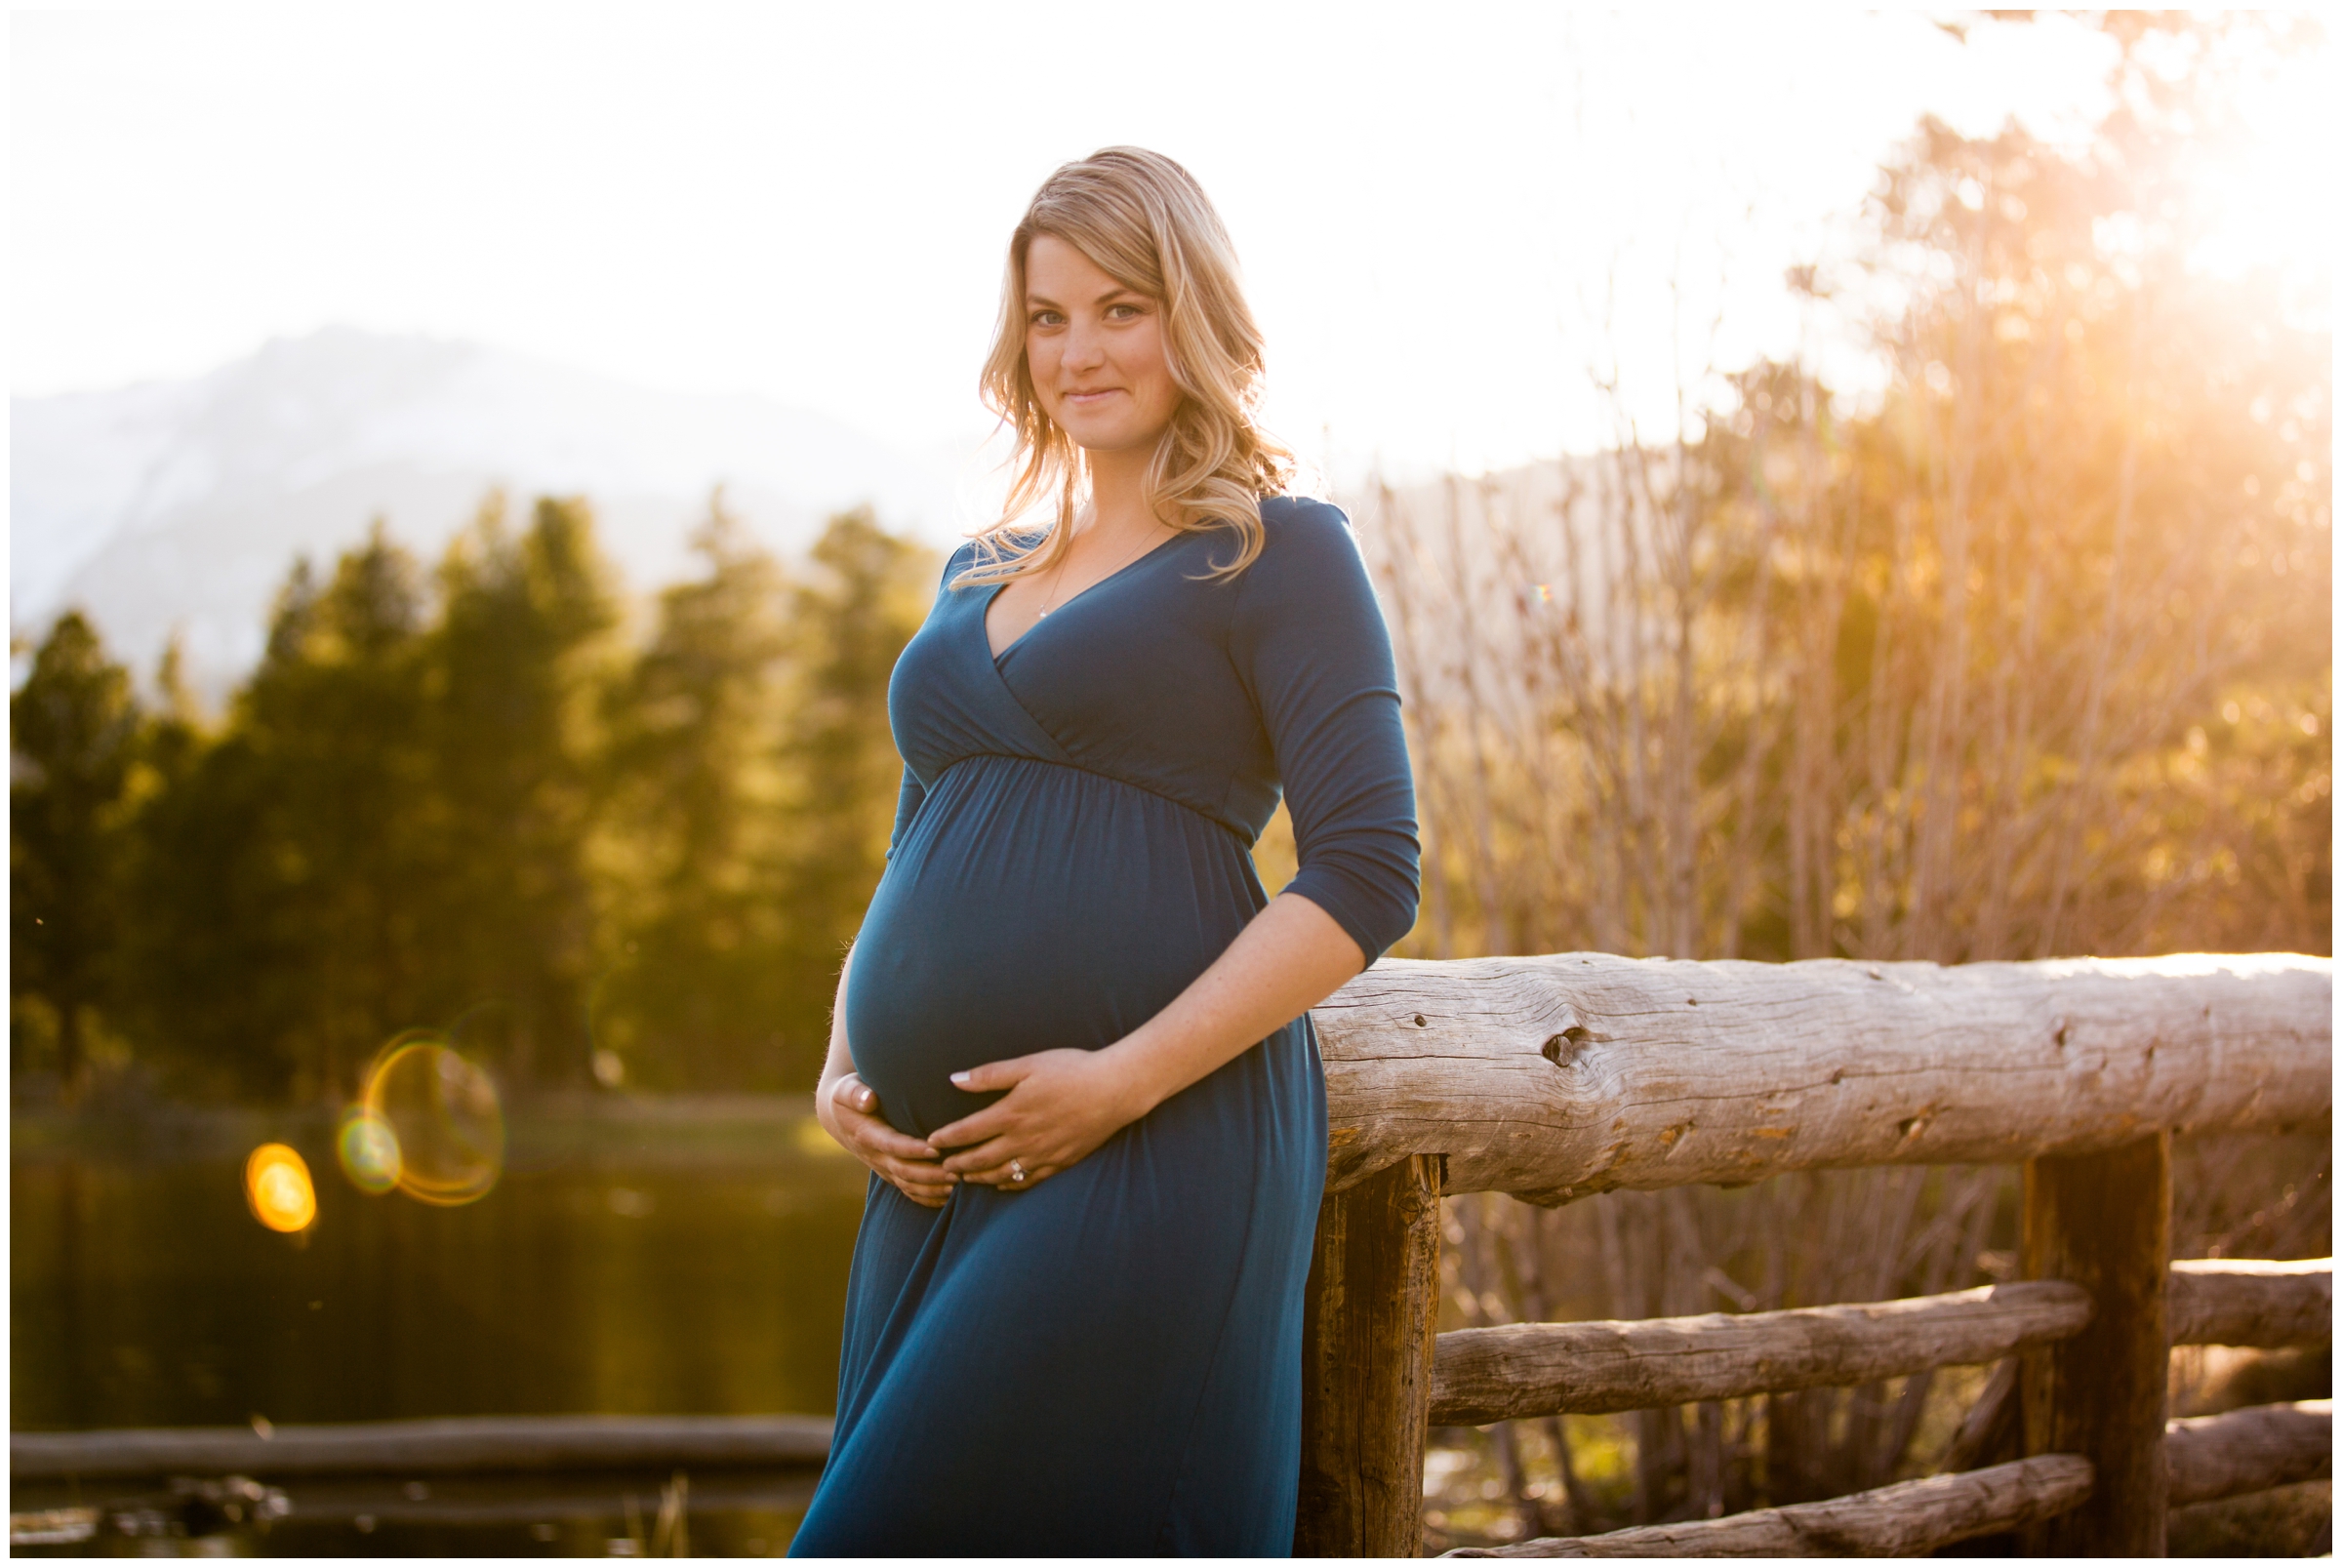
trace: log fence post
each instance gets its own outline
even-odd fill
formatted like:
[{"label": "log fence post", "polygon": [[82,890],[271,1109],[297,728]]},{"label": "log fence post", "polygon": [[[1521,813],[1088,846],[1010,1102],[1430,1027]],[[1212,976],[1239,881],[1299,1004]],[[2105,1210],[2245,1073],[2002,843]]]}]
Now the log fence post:
[{"label": "log fence post", "polygon": [[1439,1296],[1438,1256],[1443,1157],[1415,1154],[1322,1201],[1305,1305],[1303,1424],[1299,1502],[1293,1551],[1296,1556],[1416,1556],[1421,1551],[1424,1453]]},{"label": "log fence post", "polygon": [[2164,1556],[2169,1481],[2164,1455],[2169,1346],[2167,1308],[2170,1239],[2170,1134],[2165,1130],[2098,1154],[2036,1158],[2025,1167],[2023,1230],[2024,1271],[2029,1278],[2068,1280],[2089,1291],[2096,1307],[2089,1324],[2071,1339],[2025,1351],[2020,1386],[2024,1452],[2029,1455],[2073,1454],[2091,1461],[2095,1482],[2085,1504],[2027,1528],[2020,1547],[2025,1555]]}]

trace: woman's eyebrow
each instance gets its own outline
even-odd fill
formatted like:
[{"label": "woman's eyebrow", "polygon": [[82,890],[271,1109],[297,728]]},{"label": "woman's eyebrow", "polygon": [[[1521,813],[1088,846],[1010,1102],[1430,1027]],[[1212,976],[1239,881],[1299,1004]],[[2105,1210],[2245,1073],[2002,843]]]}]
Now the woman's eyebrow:
[{"label": "woman's eyebrow", "polygon": [[[1149,298],[1127,287],[1118,285],[1100,294],[1092,301],[1093,306],[1102,306],[1122,299],[1143,300]],[[1027,297],[1028,309],[1045,308],[1063,311],[1064,306],[1047,297],[1029,291]]]}]

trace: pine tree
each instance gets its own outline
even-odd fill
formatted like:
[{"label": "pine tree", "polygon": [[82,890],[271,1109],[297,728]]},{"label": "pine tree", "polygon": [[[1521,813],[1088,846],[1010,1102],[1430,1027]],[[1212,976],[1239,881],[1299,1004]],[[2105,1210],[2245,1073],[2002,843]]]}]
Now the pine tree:
[{"label": "pine tree", "polygon": [[388,1034],[428,1019],[435,1001],[424,939],[432,864],[428,826],[434,816],[423,744],[424,607],[419,566],[377,526],[364,545],[343,556],[325,587],[299,562],[280,594],[266,652],[219,737],[203,738],[184,720],[157,721],[150,742],[160,792],[140,811],[130,862],[141,918],[127,938],[142,1032],[173,1057],[188,1083],[339,1099],[356,1091],[358,1072]]},{"label": "pine tree", "polygon": [[596,1060],[646,1087],[777,1088],[774,1023],[787,1008],[780,960],[788,927],[783,851],[791,838],[782,753],[789,640],[785,579],[779,566],[724,508],[719,493],[692,543],[707,574],[664,590],[651,642],[613,695],[609,767],[615,800],[609,850],[609,950],[593,1000],[596,1043],[617,1058]]},{"label": "pine tree", "polygon": [[935,563],[928,551],[880,528],[870,510],[860,508],[834,516],[810,554],[818,577],[795,589],[792,623],[797,667],[788,750],[794,776],[790,812],[794,847],[785,881],[791,927],[784,960],[787,1004],[780,1020],[787,1072],[794,1084],[814,1082],[826,1048],[830,1001],[838,969],[881,873],[902,764],[893,744],[886,696],[895,661],[920,623],[932,594]]},{"label": "pine tree", "polygon": [[482,1049],[502,1057],[509,1079],[521,1088],[581,1083],[587,1070],[586,990],[593,961],[593,914],[586,855],[596,800],[594,722],[619,613],[584,501],[540,500],[525,532],[514,538],[493,498],[440,567],[442,617],[429,641],[431,768],[438,804],[434,971],[459,1002],[453,1018]]},{"label": "pine tree", "polygon": [[54,1022],[57,1072],[69,1096],[88,1087],[91,1033],[101,1010],[113,1000],[121,911],[117,868],[121,810],[138,741],[140,718],[127,672],[107,658],[98,634],[81,614],[71,610],[61,617],[35,655],[28,678],[11,700],[12,1012],[20,1030],[37,1013]]}]

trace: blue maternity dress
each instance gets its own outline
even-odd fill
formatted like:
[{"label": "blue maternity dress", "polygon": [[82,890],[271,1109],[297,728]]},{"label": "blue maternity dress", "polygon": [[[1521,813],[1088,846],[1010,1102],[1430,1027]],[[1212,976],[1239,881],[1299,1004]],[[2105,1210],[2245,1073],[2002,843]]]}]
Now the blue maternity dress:
[{"label": "blue maternity dress", "polygon": [[[854,948],[845,1021],[855,1065],[896,1127],[920,1137],[988,1102],[950,1086],[949,1072],[1048,1048],[1111,1045],[1172,1001],[1268,903],[1248,851],[1285,791],[1300,865],[1290,888],[1330,913],[1371,960],[1414,920],[1419,857],[1389,639],[1343,513],[1311,500],[1265,500],[1266,549],[1232,580],[1203,576],[1237,547],[1226,529],[1181,535],[1059,607],[995,660],[983,622],[995,588],[948,585],[975,557],[963,546],[890,682],[890,718],[907,769],[889,862]],[[1303,1298],[1328,1149],[1322,1071],[1306,1015],[1123,1129],[1083,1161],[1026,1191],[959,1185],[940,1211],[920,1207],[873,1177],[852,1265],[831,1457],[791,1550],[797,1554],[1288,1554],[1298,1488]]]}]

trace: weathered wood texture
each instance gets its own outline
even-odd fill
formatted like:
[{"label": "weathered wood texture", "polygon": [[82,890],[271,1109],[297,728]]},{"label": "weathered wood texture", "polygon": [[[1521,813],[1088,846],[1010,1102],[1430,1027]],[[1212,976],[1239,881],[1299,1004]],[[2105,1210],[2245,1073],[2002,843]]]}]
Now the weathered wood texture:
[{"label": "weathered wood texture", "polygon": [[1294,1554],[1304,1556],[1415,1556],[1421,1549],[1422,1478],[1433,1347],[1438,1307],[1439,1160],[1428,1155],[1406,1158],[1364,1184],[1327,1196],[1321,1208],[1305,1304],[1302,1459]]},{"label": "weathered wood texture", "polygon": [[2332,960],[2281,954],[1974,964],[1679,962],[1565,954],[1445,962],[1382,960],[1313,1011],[1326,1064],[1333,1139],[1328,1186],[1338,1190],[1411,1153],[1445,1153],[1449,1192],[1500,1189],[1550,1204],[1615,1188],[1748,1183],[1787,1170],[1897,1163],[2001,1162],[2112,1147],[2159,1127],[2272,1129],[2314,1124],[2330,1111]]},{"label": "weathered wood texture", "polygon": [[[656,1508],[662,1483],[669,1481],[669,1469],[642,1473],[599,1471],[552,1472],[529,1477],[434,1475],[426,1487],[417,1487],[407,1475],[298,1478],[290,1482],[291,1524],[351,1524],[363,1516],[383,1526],[527,1526],[560,1520],[610,1522],[614,1502],[630,1489],[642,1499],[646,1512]],[[819,1481],[819,1469],[807,1466],[785,1468],[693,1468],[688,1471],[688,1508],[694,1512],[745,1510],[802,1514]]]},{"label": "weathered wood texture", "polygon": [[2165,1282],[2169,1265],[2170,1133],[2160,1132],[2107,1152],[2035,1159],[2026,1166],[2023,1258],[2027,1277],[2066,1280],[2088,1291],[2096,1310],[2080,1335],[2025,1351],[2020,1386],[2025,1454],[2078,1454],[2090,1461],[2096,1480],[2090,1498],[2079,1508],[2029,1527],[2022,1541],[2027,1555],[2162,1556],[2165,1550],[2168,1476],[2163,1455],[2169,1357]]},{"label": "weathered wood texture", "polygon": [[2301,1261],[2200,1260],[2175,1261],[2171,1266],[2167,1311],[2173,1345],[2221,1345],[2277,1348],[2322,1343],[2332,1338],[2332,1259]]},{"label": "weathered wood texture", "polygon": [[1830,1500],[1760,1510],[1717,1519],[1635,1528],[1592,1537],[1539,1539],[1507,1548],[1452,1550],[1450,1556],[1545,1557],[1642,1557],[1919,1555],[1972,1537],[2010,1531],[2075,1507],[2090,1494],[2089,1463],[2074,1456],[2045,1456],[1958,1474],[1939,1475]]},{"label": "weathered wood texture", "polygon": [[2332,1472],[2331,1400],[2250,1407],[2219,1415],[2171,1421],[2165,1437],[2170,1505],[2176,1506],[2230,1497],[2307,1480],[2329,1478]]},{"label": "weathered wood texture", "polygon": [[473,1418],[276,1427],[265,1439],[250,1427],[202,1427],[11,1433],[11,1473],[16,1479],[236,1473],[261,1477],[340,1474],[420,1473],[801,1465],[819,1465],[828,1456],[832,1422],[827,1417],[577,1417]]},{"label": "weathered wood texture", "polygon": [[1849,1386],[1947,1365],[1979,1364],[2080,1332],[2092,1313],[2088,1294],[2076,1285],[2033,1280],[1924,1298],[1733,1315],[1721,1313],[1665,1319],[1527,1324],[1463,1330],[1437,1336],[1430,1417],[1434,1425],[1469,1425],[1559,1413],[1590,1414],[1676,1405],[1824,1386]]}]

